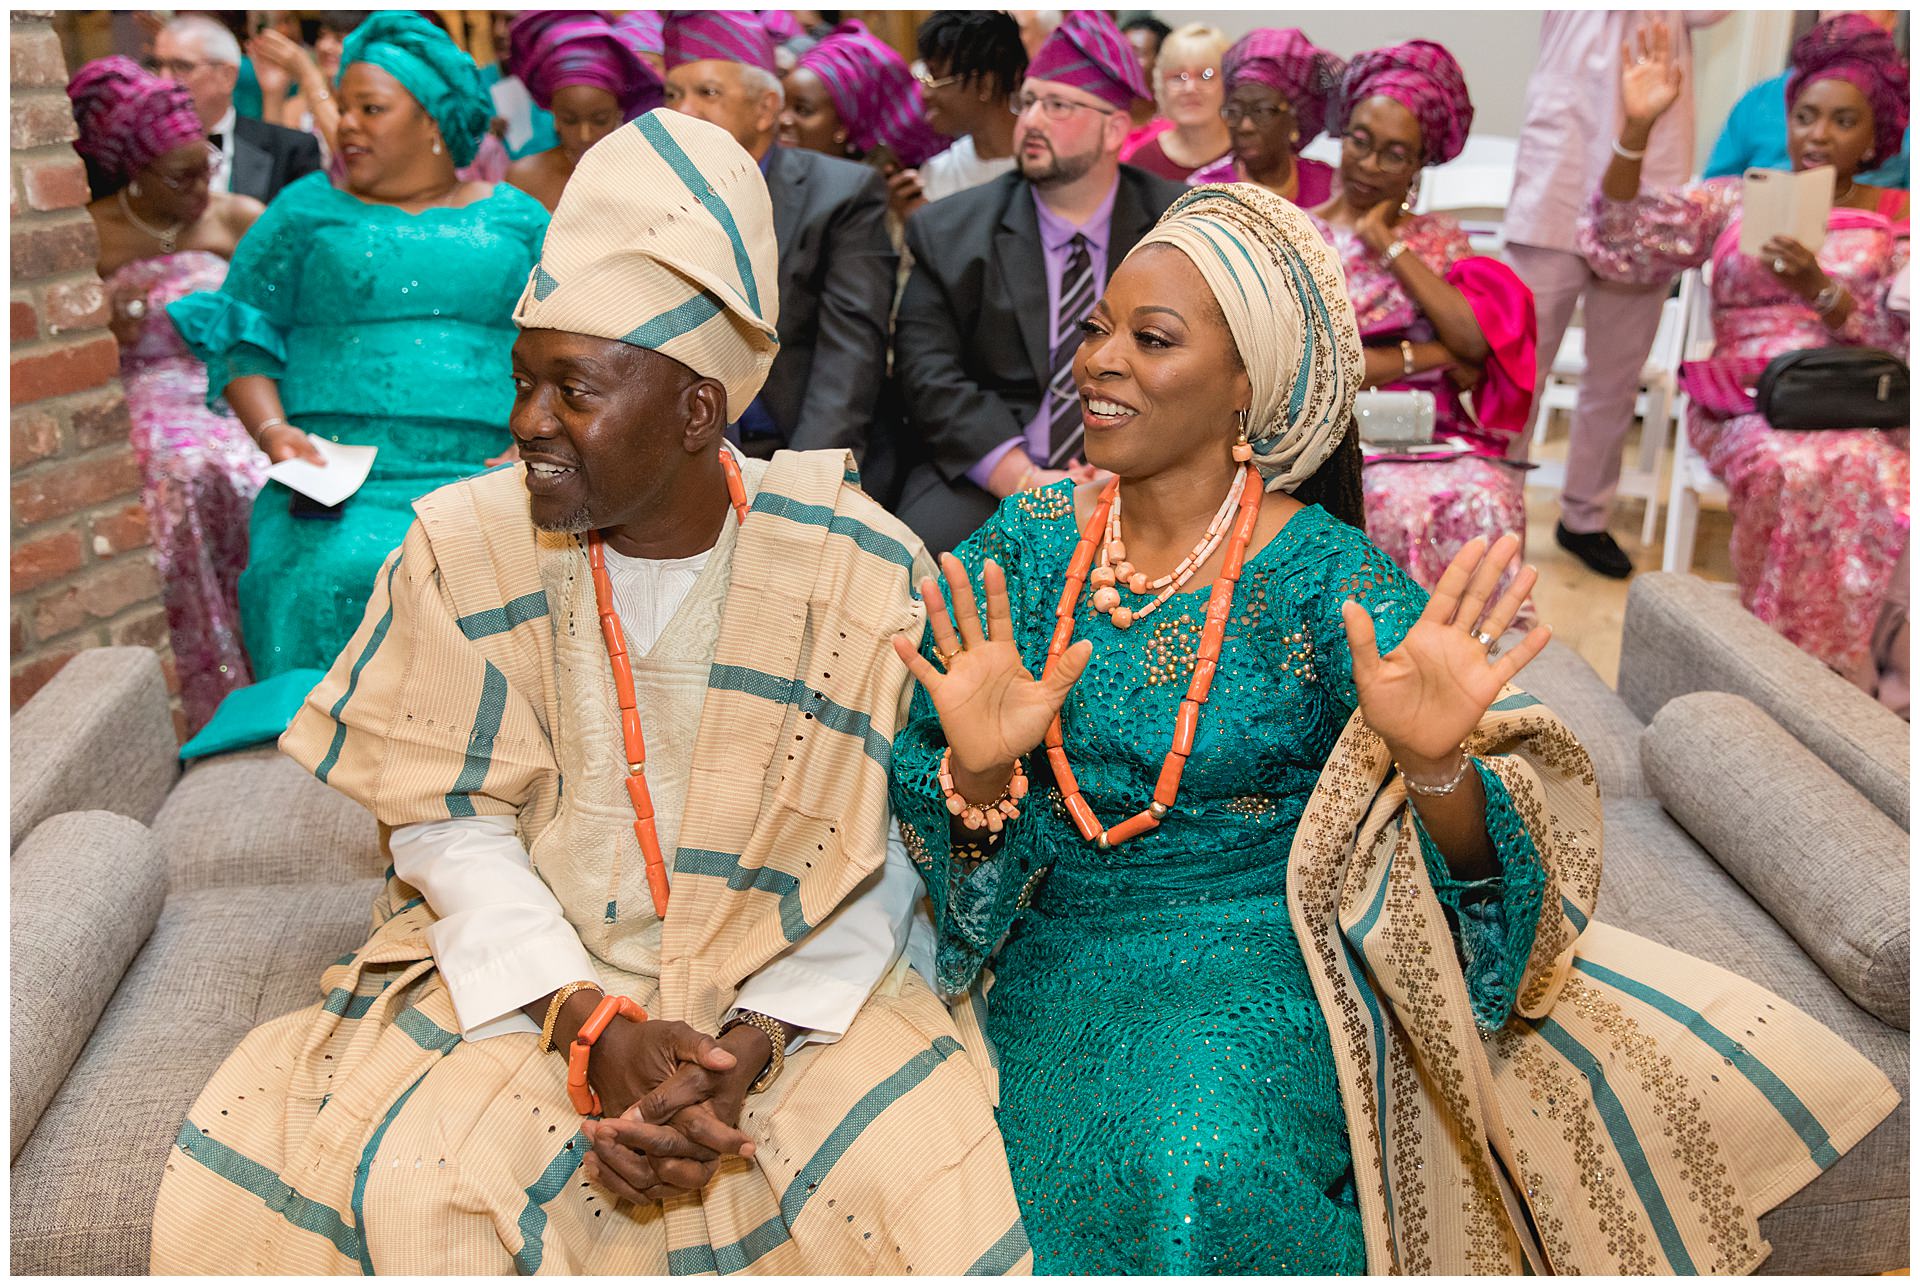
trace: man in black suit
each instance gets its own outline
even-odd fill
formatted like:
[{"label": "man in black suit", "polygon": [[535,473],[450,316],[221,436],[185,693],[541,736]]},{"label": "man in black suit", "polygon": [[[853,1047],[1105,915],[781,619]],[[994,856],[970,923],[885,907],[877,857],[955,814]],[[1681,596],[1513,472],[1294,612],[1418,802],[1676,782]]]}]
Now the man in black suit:
[{"label": "man in black suit", "polygon": [[236,115],[232,100],[241,58],[238,41],[222,24],[210,18],[194,15],[172,19],[157,35],[151,65],[155,71],[184,85],[190,92],[209,142],[222,153],[223,163],[215,169],[209,185],[214,190],[244,194],[268,203],[286,185],[323,167],[319,143],[311,134]]},{"label": "man in black suit", "polygon": [[1079,327],[1118,263],[1184,188],[1118,162],[1118,152],[1131,127],[1128,108],[1148,93],[1131,50],[1103,11],[1072,11],[1036,54],[1016,98],[1016,172],[923,207],[907,222],[906,239],[914,262],[895,322],[895,371],[906,404],[908,423],[903,452],[911,462],[896,511],[934,550],[952,549],[982,524],[1004,496],[1063,478],[1092,476],[1080,457],[1080,401],[1070,370]]},{"label": "man in black suit", "polygon": [[775,147],[774,139],[784,96],[774,66],[771,40],[752,11],[687,11],[666,19],[666,105],[723,127],[762,165],[772,203],[779,262],[778,329],[781,347],[762,393],[747,408],[729,408],[743,449],[762,458],[779,449],[848,448],[864,459],[886,370],[887,327],[898,262],[886,229],[887,191],[880,174],[867,166],[805,150]]}]

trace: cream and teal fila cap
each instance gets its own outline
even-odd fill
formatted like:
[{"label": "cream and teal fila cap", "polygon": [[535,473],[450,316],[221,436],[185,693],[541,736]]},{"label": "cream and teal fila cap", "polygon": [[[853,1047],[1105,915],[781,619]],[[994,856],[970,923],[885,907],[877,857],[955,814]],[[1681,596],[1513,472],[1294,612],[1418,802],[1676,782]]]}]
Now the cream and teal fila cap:
[{"label": "cream and teal fila cap", "polygon": [[770,200],[760,167],[726,130],[681,113],[662,109],[649,112],[603,138],[586,152],[570,177],[549,224],[543,248],[513,315],[522,329],[548,329],[606,338],[658,351],[725,385],[730,418],[737,418],[762,388],[778,348],[777,252]]}]

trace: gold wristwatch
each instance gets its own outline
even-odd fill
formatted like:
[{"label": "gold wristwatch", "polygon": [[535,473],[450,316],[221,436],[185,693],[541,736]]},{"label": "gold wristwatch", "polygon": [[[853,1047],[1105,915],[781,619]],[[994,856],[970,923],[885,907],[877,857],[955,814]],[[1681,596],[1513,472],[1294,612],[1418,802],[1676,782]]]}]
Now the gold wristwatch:
[{"label": "gold wristwatch", "polygon": [[751,1025],[768,1037],[771,1052],[768,1064],[749,1087],[748,1094],[758,1094],[769,1088],[784,1067],[786,1037],[782,1024],[777,1020],[762,1014],[742,1010],[723,1025],[719,1033],[720,1038],[739,1026]]}]

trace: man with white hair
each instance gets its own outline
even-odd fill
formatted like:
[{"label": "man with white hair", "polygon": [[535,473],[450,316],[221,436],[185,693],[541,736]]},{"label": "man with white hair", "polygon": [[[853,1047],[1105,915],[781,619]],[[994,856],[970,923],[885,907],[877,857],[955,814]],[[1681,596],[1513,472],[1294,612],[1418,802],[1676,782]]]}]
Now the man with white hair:
[{"label": "man with white hair", "polygon": [[210,183],[211,190],[241,193],[268,203],[289,183],[323,167],[320,146],[312,135],[237,114],[232,102],[242,54],[238,41],[225,26],[210,17],[191,15],[174,18],[157,34],[149,66],[159,74],[183,84],[190,92],[210,143],[221,152],[222,163],[214,168]]},{"label": "man with white hair", "polygon": [[745,408],[735,408],[737,437],[747,454],[765,459],[779,449],[849,448],[865,463],[886,368],[889,320],[898,263],[886,226],[887,192],[879,173],[862,165],[798,148],[775,147],[775,131],[784,96],[775,68],[772,38],[753,11],[674,11],[665,21],[666,106],[721,126],[759,163],[771,197],[779,262],[781,349],[761,395]]}]

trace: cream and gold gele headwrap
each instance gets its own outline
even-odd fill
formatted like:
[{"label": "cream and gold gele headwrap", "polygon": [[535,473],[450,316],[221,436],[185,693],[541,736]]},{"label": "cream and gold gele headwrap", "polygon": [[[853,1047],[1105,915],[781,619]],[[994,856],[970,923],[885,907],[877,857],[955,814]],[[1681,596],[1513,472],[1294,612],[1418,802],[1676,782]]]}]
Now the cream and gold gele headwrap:
[{"label": "cream and gold gele headwrap", "polygon": [[614,131],[586,151],[569,179],[548,227],[542,252],[513,315],[517,325],[608,338],[661,352],[726,386],[729,418],[737,418],[760,391],[778,348],[777,252],[770,202],[763,175],[753,157],[723,129],[678,112],[655,109]]},{"label": "cream and gold gele headwrap", "polygon": [[1339,259],[1298,207],[1252,183],[1197,186],[1176,200],[1128,257],[1153,244],[1167,244],[1182,251],[1201,272],[1224,314],[1253,388],[1248,433],[1266,489],[1290,492],[1312,475],[1334,450],[1351,423],[1353,402],[1364,375],[1363,350]]}]

